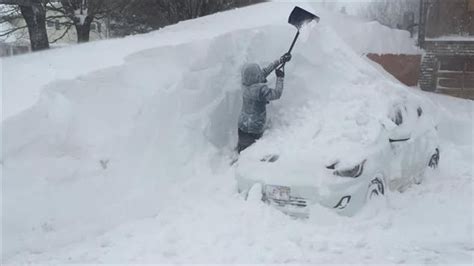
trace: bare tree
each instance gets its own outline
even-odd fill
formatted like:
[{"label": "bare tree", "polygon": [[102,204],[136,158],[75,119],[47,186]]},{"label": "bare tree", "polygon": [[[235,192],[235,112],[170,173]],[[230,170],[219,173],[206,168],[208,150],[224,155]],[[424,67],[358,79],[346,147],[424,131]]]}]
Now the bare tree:
[{"label": "bare tree", "polygon": [[119,0],[46,0],[46,9],[54,12],[60,15],[55,15],[54,18],[68,18],[67,22],[62,22],[61,24],[66,27],[61,37],[65,35],[73,26],[76,30],[78,43],[87,42],[90,40],[91,25],[94,20],[101,19],[109,15],[114,10],[120,9],[127,4],[127,1]]},{"label": "bare tree", "polygon": [[258,3],[265,1],[253,0],[163,0],[161,1],[156,1],[156,2],[170,23],[175,23],[182,20],[191,19],[210,14],[220,11],[242,6]]},{"label": "bare tree", "polygon": [[221,11],[257,3],[265,1],[263,0],[115,0],[118,1],[125,1],[127,4],[118,12],[112,12],[111,15],[112,25],[111,25],[114,35],[121,36],[138,33],[142,33],[157,29],[161,27],[179,22],[179,21],[191,19]]},{"label": "bare tree", "polygon": [[21,13],[20,8],[18,5],[3,5],[5,6],[0,6],[0,24],[7,24],[7,26],[2,27],[3,29],[0,33],[0,37],[10,36],[11,35],[28,27],[26,26],[13,26],[17,20],[23,19],[23,17]]},{"label": "bare tree", "polygon": [[24,5],[20,5],[20,9],[23,16],[28,26],[28,30],[30,38],[31,46],[31,50],[36,51],[50,48],[46,28],[46,19],[44,6],[38,0],[37,3],[33,4],[29,6]]},{"label": "bare tree", "polygon": [[[113,21],[111,25],[108,23],[107,28],[112,30],[115,36],[123,36],[131,34],[148,32],[155,29],[184,20],[191,19],[229,9],[265,1],[263,0],[0,0],[0,3],[15,3],[18,10],[17,14],[20,14],[20,3],[30,7],[33,2],[42,4],[35,9],[42,12],[51,11],[42,20],[52,21],[63,26],[63,32],[59,36],[49,42],[53,43],[64,37],[71,29],[75,29],[77,33],[77,41],[80,43],[89,41],[90,37],[91,25],[94,20],[105,18],[107,22]],[[24,28],[20,26],[3,33],[0,32],[0,36],[7,35]],[[12,16],[1,16],[0,23],[4,20],[9,19],[14,19],[13,13]],[[26,10],[23,11],[26,16],[31,15]]]},{"label": "bare tree", "polygon": [[90,40],[91,25],[94,20],[102,18],[113,10],[117,9],[126,4],[126,1],[114,0],[48,0],[47,3],[46,8],[60,14],[59,16],[68,18],[67,27],[64,33],[64,36],[73,25],[76,30],[78,43],[87,42]]},{"label": "bare tree", "polygon": [[[31,48],[34,51],[48,49],[49,47],[48,37],[46,29],[46,12],[44,6],[43,0],[0,0],[0,4],[14,5],[19,7],[21,13],[27,25],[28,30],[30,38]],[[8,34],[12,34],[12,31],[9,32]],[[18,30],[17,28],[12,30]]]}]

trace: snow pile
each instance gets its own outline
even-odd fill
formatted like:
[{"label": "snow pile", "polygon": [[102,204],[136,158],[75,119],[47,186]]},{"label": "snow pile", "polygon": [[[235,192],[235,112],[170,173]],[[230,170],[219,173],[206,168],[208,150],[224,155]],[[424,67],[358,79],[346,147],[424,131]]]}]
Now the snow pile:
[{"label": "snow pile", "polygon": [[[94,71],[108,67],[122,64],[127,56],[146,49],[163,46],[171,46],[189,42],[214,38],[225,33],[242,29],[252,29],[268,25],[277,25],[287,27],[289,32],[274,42],[290,46],[295,30],[286,21],[289,14],[294,5],[287,3],[267,3],[220,13],[180,23],[149,34],[128,37],[123,39],[110,40],[84,44],[62,51],[51,50],[12,58],[0,58],[0,63],[4,64],[5,77],[2,84],[4,111],[3,119],[10,117],[32,106],[38,99],[42,88],[48,83],[61,79],[70,79]],[[297,3],[303,8],[314,11],[321,19],[318,25],[328,25],[357,52],[363,54],[369,53],[412,54],[420,53],[405,31],[392,30],[375,22],[368,22],[361,19],[327,11],[319,4]],[[33,86],[25,86],[24,76],[15,74],[19,65],[25,73],[31,73],[28,80]],[[318,37],[316,42],[329,46],[333,44]],[[64,60],[64,54],[75,60]],[[100,58],[100,60],[90,60],[90,58]]]},{"label": "snow pile", "polygon": [[[177,24],[149,34],[133,36],[121,39],[116,39],[84,44],[60,51],[50,50],[13,58],[0,58],[0,63],[4,64],[4,79],[2,83],[4,110],[4,120],[30,107],[38,101],[42,88],[49,83],[58,80],[75,78],[78,76],[112,66],[123,65],[126,57],[135,53],[151,48],[173,46],[196,41],[209,39],[233,31],[274,24],[287,26],[286,19],[280,19],[288,16],[288,5],[282,5],[278,8],[272,8],[271,16],[260,16],[268,12],[268,5],[260,4],[247,9],[238,9],[192,20],[181,22]],[[20,65],[24,73],[31,73],[27,81],[35,86],[25,86],[24,76],[16,74],[16,70]],[[63,60],[66,53],[68,58],[72,58],[75,60]],[[291,36],[285,36],[289,43]],[[90,60],[96,58],[101,60]],[[242,21],[242,17],[247,18]]]},{"label": "snow pile", "polygon": [[329,18],[331,21],[331,25],[340,33],[342,38],[354,49],[358,52],[365,54],[369,53],[380,54],[421,54],[422,50],[417,47],[415,38],[410,38],[410,32],[403,30],[396,30],[382,25],[376,21],[372,21],[368,22],[356,17],[349,17],[336,14]]},{"label": "snow pile", "polygon": [[[352,218],[340,217],[316,205],[309,220],[294,220],[259,202],[245,202],[237,195],[228,157],[235,143],[237,118],[240,108],[240,67],[246,61],[269,62],[287,49],[295,30],[284,22],[293,5],[268,3],[185,22],[147,35],[78,46],[4,59],[2,84],[5,119],[2,124],[2,208],[2,256],[7,263],[163,263],[190,262],[211,263],[368,262],[376,263],[425,262],[465,262],[472,259],[472,222],[465,212],[472,212],[472,156],[465,142],[447,148],[445,158],[460,158],[453,169],[448,159],[439,172],[430,172],[426,183],[402,195],[392,194],[387,205]],[[329,22],[330,13],[318,10],[323,20],[308,34],[306,42],[296,43],[292,62],[288,65],[283,99],[270,106],[273,130],[294,129],[297,123],[307,124],[316,131],[334,117],[344,122],[332,123],[326,136],[349,129],[350,123],[365,115],[382,116],[391,102],[410,93],[408,89],[384,77],[346,42],[341,30]],[[328,117],[317,126],[306,120],[315,105],[320,109],[313,117]],[[374,127],[367,125],[368,132],[360,132],[358,142],[370,139]],[[15,74],[20,65],[29,76]],[[469,121],[464,116],[456,127]]]}]

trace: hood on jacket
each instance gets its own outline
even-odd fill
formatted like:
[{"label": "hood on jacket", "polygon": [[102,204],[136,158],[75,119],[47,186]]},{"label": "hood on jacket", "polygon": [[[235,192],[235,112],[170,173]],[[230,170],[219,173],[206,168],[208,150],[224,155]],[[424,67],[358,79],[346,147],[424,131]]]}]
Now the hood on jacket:
[{"label": "hood on jacket", "polygon": [[246,86],[249,86],[253,84],[266,82],[265,81],[265,79],[263,75],[263,72],[258,64],[252,63],[248,64],[245,64],[242,69],[242,84]]}]

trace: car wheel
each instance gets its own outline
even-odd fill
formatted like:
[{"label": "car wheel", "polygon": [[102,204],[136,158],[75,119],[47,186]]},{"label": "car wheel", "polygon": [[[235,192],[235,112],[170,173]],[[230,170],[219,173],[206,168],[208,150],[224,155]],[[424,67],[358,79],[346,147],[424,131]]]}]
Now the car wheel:
[{"label": "car wheel", "polygon": [[369,186],[367,197],[368,200],[371,200],[375,198],[383,197],[385,194],[385,185],[384,181],[382,177],[376,177],[371,180]]},{"label": "car wheel", "polygon": [[375,217],[372,215],[376,215],[387,208],[387,199],[385,196],[386,192],[386,188],[384,179],[382,175],[377,175],[371,179],[369,183],[367,192],[366,201],[364,215],[369,215],[369,217]]},{"label": "car wheel", "polygon": [[438,148],[437,149],[436,147],[435,152],[431,157],[429,161],[428,166],[433,169],[436,169],[438,167],[440,156],[440,152]]}]

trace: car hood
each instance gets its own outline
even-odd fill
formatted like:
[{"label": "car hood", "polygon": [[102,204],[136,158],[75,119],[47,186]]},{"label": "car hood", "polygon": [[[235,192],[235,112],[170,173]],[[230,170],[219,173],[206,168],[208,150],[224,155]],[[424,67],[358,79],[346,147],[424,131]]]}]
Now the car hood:
[{"label": "car hood", "polygon": [[315,143],[308,143],[304,146],[299,146],[277,145],[281,142],[270,136],[262,139],[252,147],[242,152],[237,165],[237,177],[252,180],[266,184],[289,186],[309,186],[318,188],[323,186],[328,183],[333,184],[336,182],[344,182],[348,179],[338,177],[333,174],[334,170],[330,166],[336,164],[337,168],[347,168],[352,167],[360,163],[367,157],[369,153],[376,149],[377,145],[364,145],[354,142],[346,142],[342,141],[337,144],[331,145],[320,146]]}]

